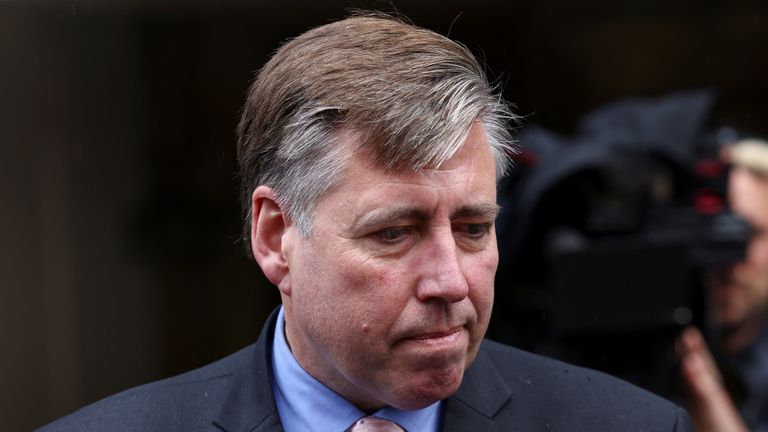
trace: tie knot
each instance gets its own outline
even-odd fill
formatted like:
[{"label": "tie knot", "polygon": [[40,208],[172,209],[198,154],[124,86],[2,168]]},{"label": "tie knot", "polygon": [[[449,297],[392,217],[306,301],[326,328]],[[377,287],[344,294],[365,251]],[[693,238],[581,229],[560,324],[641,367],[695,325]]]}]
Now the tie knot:
[{"label": "tie knot", "polygon": [[393,422],[388,420],[373,416],[368,416],[360,419],[347,429],[345,432],[405,432],[400,426]]}]

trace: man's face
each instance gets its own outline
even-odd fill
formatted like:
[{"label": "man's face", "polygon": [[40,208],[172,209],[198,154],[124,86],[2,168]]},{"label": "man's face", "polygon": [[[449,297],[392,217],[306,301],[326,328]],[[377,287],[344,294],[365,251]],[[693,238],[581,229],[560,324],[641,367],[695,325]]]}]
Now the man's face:
[{"label": "man's face", "polygon": [[[406,409],[420,408],[452,395],[460,385],[465,368],[472,362],[487,328],[493,300],[493,280],[498,261],[494,224],[497,211],[495,167],[482,127],[474,125],[462,150],[437,169],[388,172],[373,165],[365,151],[352,156],[343,182],[320,200],[313,214],[313,233],[303,239],[292,225],[285,234],[283,246],[290,267],[283,293],[287,336],[294,356],[310,374],[364,410],[373,410],[385,405]],[[353,134],[347,134],[341,141],[351,152],[356,144]]]},{"label": "man's face", "polygon": [[726,328],[736,328],[750,319],[765,313],[768,306],[768,179],[744,168],[735,167],[730,174],[729,189],[730,202],[734,211],[746,219],[754,229],[754,234],[749,243],[745,260],[719,273],[713,283],[712,302],[716,320]]}]

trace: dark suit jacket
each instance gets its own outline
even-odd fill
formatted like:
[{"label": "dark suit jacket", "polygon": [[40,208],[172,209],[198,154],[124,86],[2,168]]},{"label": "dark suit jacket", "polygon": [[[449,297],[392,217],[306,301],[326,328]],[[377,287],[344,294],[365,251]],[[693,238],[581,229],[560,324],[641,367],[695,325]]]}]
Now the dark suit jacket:
[{"label": "dark suit jacket", "polygon": [[[460,389],[444,403],[443,431],[693,431],[689,418],[681,409],[660,398],[607,375],[534,355],[490,341],[485,340],[475,361],[467,371]],[[271,348],[276,316],[274,312],[256,343],[222,360],[182,375],[128,390],[95,403],[40,429],[45,432],[62,431],[283,431],[271,391]]]}]

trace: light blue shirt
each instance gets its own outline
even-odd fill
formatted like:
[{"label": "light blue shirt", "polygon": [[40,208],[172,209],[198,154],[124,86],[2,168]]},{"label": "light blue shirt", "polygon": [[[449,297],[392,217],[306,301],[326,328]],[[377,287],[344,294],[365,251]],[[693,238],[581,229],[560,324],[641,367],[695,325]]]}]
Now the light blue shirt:
[{"label": "light blue shirt", "polygon": [[[351,403],[318,381],[302,368],[292,354],[286,340],[284,330],[284,314],[282,306],[278,315],[273,344],[272,366],[273,370],[272,389],[278,413],[285,432],[342,432],[366,414]],[[425,408],[413,411],[404,411],[389,407],[380,410],[372,415],[394,421],[408,432],[438,432],[441,402],[437,402]]]}]

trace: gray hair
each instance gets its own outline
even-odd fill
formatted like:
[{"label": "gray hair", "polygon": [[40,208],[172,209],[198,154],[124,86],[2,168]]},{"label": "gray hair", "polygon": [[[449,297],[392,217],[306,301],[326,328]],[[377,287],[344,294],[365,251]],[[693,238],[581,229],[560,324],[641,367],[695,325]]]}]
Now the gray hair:
[{"label": "gray hair", "polygon": [[508,125],[517,118],[488,82],[481,66],[466,47],[434,32],[379,14],[352,17],[313,29],[284,44],[258,74],[249,91],[238,129],[238,159],[240,168],[241,198],[246,222],[243,233],[249,236],[251,196],[257,185],[268,185],[274,190],[281,207],[305,238],[312,232],[311,216],[317,201],[341,181],[350,156],[337,143],[341,132],[354,132],[360,139],[360,148],[371,151],[375,165],[391,170],[407,168],[417,170],[430,166],[438,167],[461,149],[473,123],[480,122],[483,126],[496,164],[497,178],[503,176],[509,165],[509,157],[515,150]]}]

